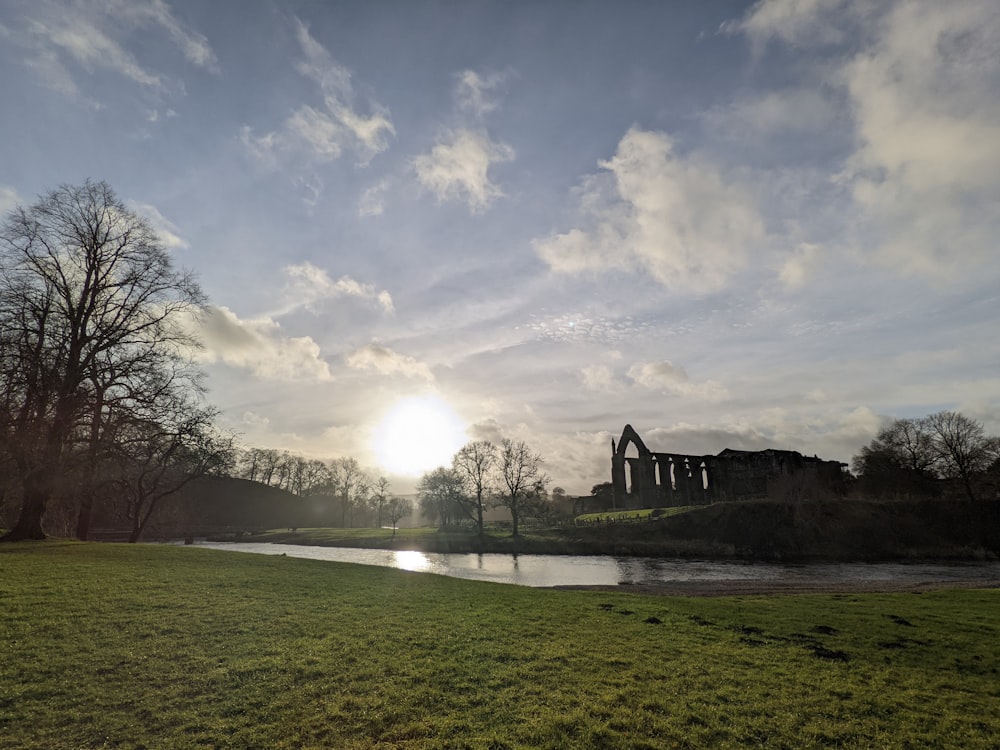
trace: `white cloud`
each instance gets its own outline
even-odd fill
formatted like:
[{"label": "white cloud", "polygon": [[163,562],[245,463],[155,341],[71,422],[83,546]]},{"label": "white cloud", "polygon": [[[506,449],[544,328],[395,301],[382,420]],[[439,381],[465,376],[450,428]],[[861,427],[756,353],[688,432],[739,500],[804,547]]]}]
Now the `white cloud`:
[{"label": "white cloud", "polygon": [[185,249],[190,247],[189,243],[178,234],[179,230],[177,226],[164,217],[156,207],[150,204],[133,202],[129,205],[138,213],[146,218],[165,247],[172,249]]},{"label": "white cloud", "polygon": [[434,376],[427,364],[419,361],[414,358],[394,351],[374,342],[348,355],[346,361],[349,367],[362,370],[373,370],[385,375],[398,374],[408,377],[418,377],[430,381],[434,381]]},{"label": "white cloud", "polygon": [[359,282],[346,275],[334,281],[326,271],[308,262],[285,267],[282,271],[288,280],[284,289],[285,296],[290,300],[290,307],[283,312],[298,307],[309,307],[324,299],[334,299],[347,296],[374,302],[387,314],[394,314],[394,305],[390,293],[385,290],[378,290],[372,285]]},{"label": "white cloud", "polygon": [[[725,31],[745,33],[758,47],[774,40],[810,51],[813,71],[825,71],[826,82],[847,98],[846,126],[853,129],[854,148],[836,180],[850,195],[849,220],[862,250],[874,260],[901,273],[917,273],[937,281],[981,277],[983,267],[995,257],[995,239],[1000,229],[1000,120],[1000,14],[994,0],[912,0],[889,2],[830,0],[766,0],[753,6],[742,19],[724,25]],[[763,124],[782,119],[777,100],[766,98],[734,106],[733,115]],[[809,119],[822,112],[804,100],[800,102]],[[829,55],[821,54],[823,45],[834,45]]]},{"label": "white cloud", "polygon": [[857,206],[865,212],[880,240],[880,257],[886,263],[933,277],[950,276],[961,271],[962,260],[974,269],[977,262],[989,262],[996,257],[996,236],[1000,223],[996,209],[1000,196],[1000,97],[996,86],[1000,78],[1000,14],[992,0],[942,3],[932,1],[897,3],[878,26],[878,41],[847,64],[842,73],[852,101],[859,145],[843,176],[850,181]]},{"label": "white cloud", "polygon": [[243,414],[241,421],[242,424],[248,427],[258,429],[265,429],[269,426],[270,422],[269,418],[260,415],[250,410],[246,410]]},{"label": "white cloud", "polygon": [[199,321],[199,331],[205,348],[197,354],[199,360],[207,363],[222,362],[228,365],[248,370],[261,379],[280,381],[327,381],[332,379],[328,364],[322,359],[319,345],[310,337],[286,337],[279,323],[268,317],[241,319],[228,308],[209,306]]},{"label": "white cloud", "polygon": [[630,367],[627,374],[637,384],[648,389],[660,391],[669,395],[695,398],[713,402],[721,401],[728,397],[727,388],[712,380],[699,383],[692,382],[684,368],[675,365],[668,360],[658,362],[637,363]]},{"label": "white cloud", "polygon": [[319,108],[304,104],[291,113],[280,129],[257,137],[249,126],[242,127],[240,138],[252,155],[272,167],[276,165],[279,158],[302,158],[308,160],[332,161],[340,157],[345,150],[352,150],[362,164],[367,163],[372,157],[388,148],[388,139],[396,133],[387,111],[377,103],[369,103],[369,115],[358,111],[349,70],[334,60],[327,50],[311,35],[307,26],[297,18],[293,18],[294,31],[304,57],[295,65],[299,73],[315,82],[320,89],[323,105]]},{"label": "white cloud", "polygon": [[614,373],[612,369],[605,365],[596,364],[583,367],[580,372],[583,384],[586,389],[594,391],[608,391],[614,389],[615,385]]},{"label": "white cloud", "polygon": [[723,22],[721,30],[728,33],[744,32],[758,48],[774,37],[790,44],[834,43],[843,39],[843,29],[832,21],[835,14],[842,14],[846,9],[858,12],[867,4],[864,0],[853,2],[849,0],[761,0],[750,8],[741,20]]},{"label": "white cloud", "polygon": [[612,160],[599,163],[613,179],[613,185],[607,186],[607,174],[588,179],[582,192],[582,214],[587,227],[535,241],[536,252],[557,272],[576,272],[626,268],[647,273],[666,287],[681,292],[708,292],[724,287],[732,275],[744,265],[748,250],[764,237],[764,227],[749,189],[706,159],[676,156],[668,134],[631,128],[622,139]]},{"label": "white cloud", "polygon": [[797,288],[802,286],[812,274],[821,257],[819,246],[803,242],[785,261],[779,271],[779,279],[787,288]]},{"label": "white cloud", "polygon": [[389,184],[388,180],[381,180],[376,184],[366,189],[362,194],[358,203],[358,213],[360,217],[366,217],[383,215],[384,207],[384,194],[389,189]]},{"label": "white cloud", "polygon": [[744,96],[728,105],[714,108],[706,116],[709,123],[724,132],[743,138],[749,133],[766,135],[787,133],[820,131],[829,128],[831,124],[840,118],[840,113],[836,105],[823,92],[805,88],[791,88],[783,90],[767,92],[758,96]]},{"label": "white cloud", "polygon": [[139,26],[158,26],[165,30],[190,63],[214,72],[218,72],[218,61],[205,36],[181,24],[173,15],[167,3],[162,0],[148,0],[148,2],[137,2],[133,0],[103,0],[104,6],[111,12],[121,18],[127,19]]},{"label": "white cloud", "polygon": [[462,128],[445,134],[428,154],[422,154],[414,159],[413,165],[420,183],[436,195],[438,201],[459,200],[466,201],[473,212],[485,209],[493,200],[504,195],[503,191],[489,179],[489,170],[492,165],[513,160],[515,155],[511,147],[503,143],[492,141],[485,131]]},{"label": "white cloud", "polygon": [[32,3],[30,14],[21,19],[20,27],[11,30],[10,38],[29,52],[24,64],[34,70],[48,87],[61,93],[81,98],[84,102],[97,106],[93,100],[81,94],[76,79],[78,69],[88,74],[98,70],[111,71],[145,88],[161,92],[173,87],[182,91],[183,87],[141,63],[129,48],[137,32],[162,31],[191,64],[217,72],[217,60],[206,38],[177,20],[166,3],[161,0],[138,2],[122,0],[91,0],[70,4],[44,1]]},{"label": "white cloud", "polygon": [[477,119],[481,119],[487,114],[497,109],[500,101],[494,95],[495,90],[503,84],[505,76],[498,74],[481,75],[471,70],[465,70],[458,74],[454,94],[454,99],[459,110]]}]

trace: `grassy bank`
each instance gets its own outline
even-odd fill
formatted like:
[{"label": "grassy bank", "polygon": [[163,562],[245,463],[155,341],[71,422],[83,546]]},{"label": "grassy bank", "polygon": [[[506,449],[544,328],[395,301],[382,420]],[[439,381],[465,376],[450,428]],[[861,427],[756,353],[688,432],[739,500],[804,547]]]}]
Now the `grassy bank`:
[{"label": "grassy bank", "polygon": [[253,540],[319,545],[411,549],[433,552],[514,552],[548,554],[732,558],[790,561],[826,560],[861,561],[935,559],[962,560],[994,560],[1000,557],[1000,502],[974,503],[959,500],[873,501],[849,500],[792,503],[769,500],[718,503],[706,506],[582,515],[580,525],[546,529],[527,528],[519,540],[512,539],[507,531],[492,531],[481,539],[471,530],[399,529],[394,539],[390,529],[303,529],[296,532],[278,531],[253,536]]},{"label": "grassy bank", "polygon": [[1000,732],[1000,591],[953,591],[921,594],[670,599],[606,593],[536,590],[340,564],[189,548],[51,543],[0,546],[0,747],[9,748],[288,748],[449,747],[654,748],[747,747],[794,748],[993,747]]}]

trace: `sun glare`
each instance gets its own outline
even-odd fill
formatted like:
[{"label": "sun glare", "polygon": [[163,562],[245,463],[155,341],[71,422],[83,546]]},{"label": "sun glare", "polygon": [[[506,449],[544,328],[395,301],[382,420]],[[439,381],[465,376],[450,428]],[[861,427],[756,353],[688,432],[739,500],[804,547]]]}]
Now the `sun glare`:
[{"label": "sun glare", "polygon": [[373,446],[380,465],[390,472],[407,476],[418,476],[439,466],[449,465],[453,456],[466,441],[464,427],[447,403],[435,396],[406,398],[398,403],[389,411],[376,428]]}]

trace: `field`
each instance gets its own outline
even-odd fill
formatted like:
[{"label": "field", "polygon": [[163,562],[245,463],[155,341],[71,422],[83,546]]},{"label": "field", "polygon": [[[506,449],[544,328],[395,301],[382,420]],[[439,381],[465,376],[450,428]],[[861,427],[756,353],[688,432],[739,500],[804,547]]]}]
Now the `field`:
[{"label": "field", "polygon": [[591,513],[579,516],[574,519],[574,524],[581,525],[599,523],[610,523],[647,521],[657,518],[666,518],[687,512],[702,506],[683,506],[667,508],[628,510]]},{"label": "field", "polygon": [[536,590],[341,564],[188,548],[47,542],[0,547],[0,748],[392,748],[738,748],[995,748],[1000,731],[1000,590],[939,591],[922,594],[812,595],[778,597],[660,598],[618,593]]}]

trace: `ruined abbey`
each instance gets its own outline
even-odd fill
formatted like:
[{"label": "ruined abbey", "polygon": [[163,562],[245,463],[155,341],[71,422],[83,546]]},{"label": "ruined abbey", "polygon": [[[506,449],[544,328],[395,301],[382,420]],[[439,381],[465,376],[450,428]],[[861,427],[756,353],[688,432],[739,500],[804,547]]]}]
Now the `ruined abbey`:
[{"label": "ruined abbey", "polygon": [[705,504],[718,501],[754,499],[773,496],[776,485],[793,477],[816,486],[835,488],[843,481],[846,464],[805,456],[795,451],[781,450],[746,451],[727,449],[716,455],[693,455],[653,452],[648,449],[631,425],[626,425],[617,446],[612,439],[612,480],[616,506],[620,508],[665,507]]}]

